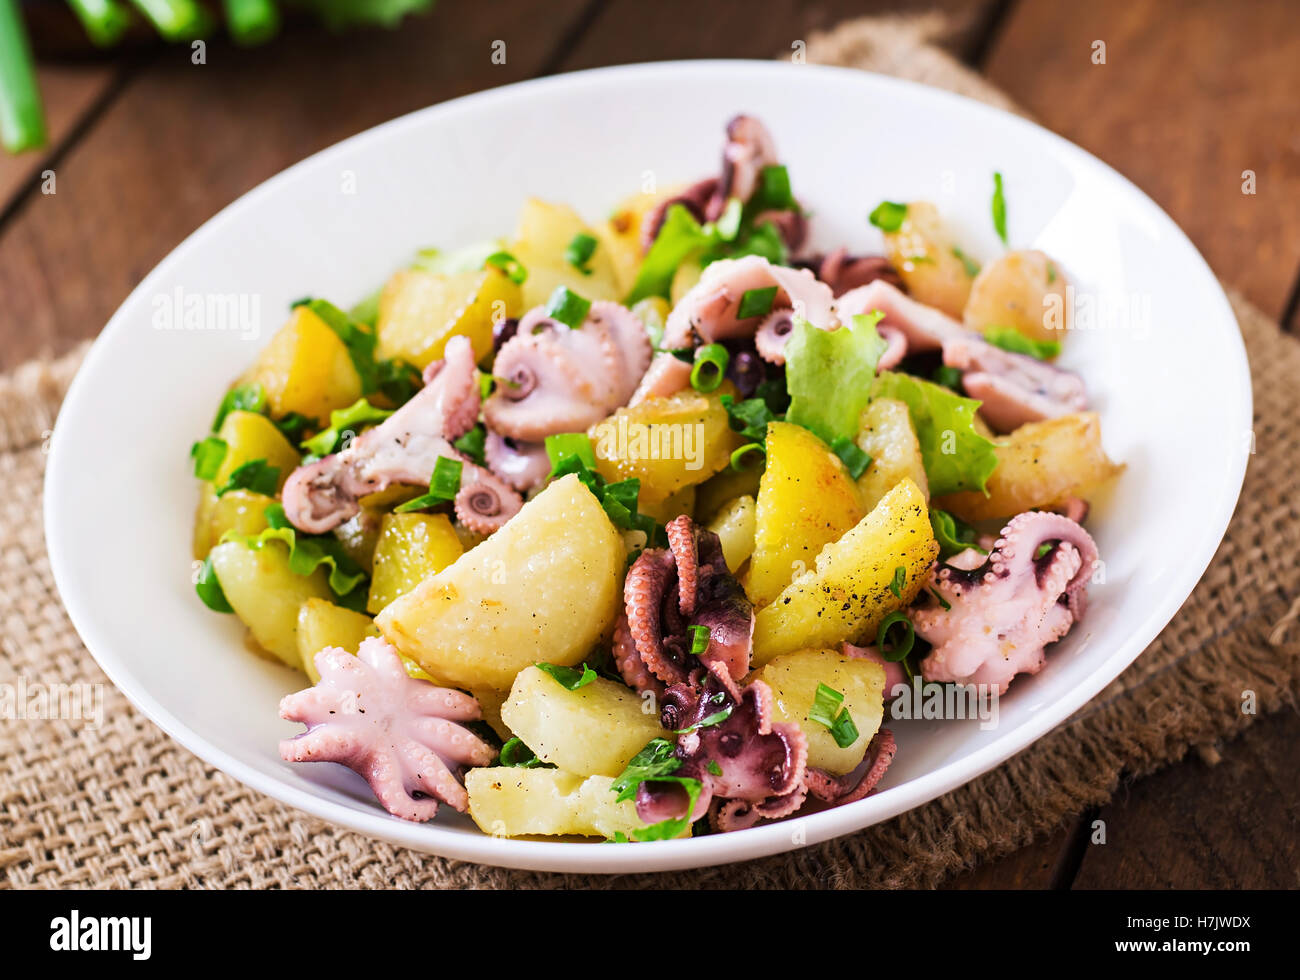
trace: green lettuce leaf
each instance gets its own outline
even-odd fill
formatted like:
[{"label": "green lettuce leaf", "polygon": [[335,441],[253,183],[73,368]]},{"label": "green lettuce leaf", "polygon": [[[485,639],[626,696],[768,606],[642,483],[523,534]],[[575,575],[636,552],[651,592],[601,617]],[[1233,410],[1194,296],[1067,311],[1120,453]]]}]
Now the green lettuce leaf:
[{"label": "green lettuce leaf", "polygon": [[962,397],[949,389],[913,376],[892,372],[881,372],[871,392],[872,397],[895,398],[907,404],[918,438],[931,494],[935,496],[966,490],[986,491],[986,481],[997,465],[994,444],[976,431],[973,424],[980,401]]},{"label": "green lettuce leaf", "polygon": [[280,541],[288,547],[290,569],[294,574],[308,576],[323,564],[329,568],[329,587],[340,599],[342,605],[354,609],[364,606],[367,596],[366,590],[358,587],[367,578],[366,574],[343,550],[339,541],[331,535],[308,535],[299,533],[288,520],[281,505],[277,503],[267,507],[264,512],[270,526],[256,535],[241,535],[229,530],[220,541],[238,541],[255,550],[261,548],[271,541]]},{"label": "green lettuce leaf", "polygon": [[662,227],[642,263],[632,290],[624,302],[629,306],[647,297],[656,296],[668,297],[674,275],[679,265],[696,252],[709,246],[714,240],[682,204],[669,207]]},{"label": "green lettuce leaf", "polygon": [[786,383],[791,399],[785,419],[808,429],[830,445],[840,438],[854,439],[858,434],[861,413],[870,399],[877,364],[887,345],[875,328],[883,314],[876,312],[853,317],[851,323],[833,331],[823,330],[801,319],[796,319],[793,333],[786,345]]},{"label": "green lettuce leaf", "polygon": [[392,412],[374,407],[363,396],[347,408],[333,410],[330,415],[330,426],[311,438],[301,443],[301,448],[315,456],[324,457],[338,450],[346,432],[351,431],[354,436],[359,434],[363,425],[384,420],[390,416]]}]

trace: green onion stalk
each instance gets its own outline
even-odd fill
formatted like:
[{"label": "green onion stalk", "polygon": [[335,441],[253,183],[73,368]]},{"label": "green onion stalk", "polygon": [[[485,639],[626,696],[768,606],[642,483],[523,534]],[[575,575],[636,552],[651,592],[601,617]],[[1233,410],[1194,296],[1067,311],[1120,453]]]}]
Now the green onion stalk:
[{"label": "green onion stalk", "polygon": [[271,0],[223,0],[223,4],[228,31],[236,43],[249,46],[264,43],[273,37],[278,32],[280,21],[278,9]]},{"label": "green onion stalk", "polygon": [[98,47],[107,47],[113,45],[123,36],[131,23],[131,15],[128,9],[116,0],[68,0],[69,5],[77,16],[91,41]]},{"label": "green onion stalk", "polygon": [[171,41],[196,39],[207,33],[211,25],[209,16],[196,0],[132,0],[133,4],[150,22],[164,39]]},{"label": "green onion stalk", "polygon": [[12,154],[40,147],[46,142],[45,120],[37,86],[31,51],[16,0],[0,0],[0,144]]}]

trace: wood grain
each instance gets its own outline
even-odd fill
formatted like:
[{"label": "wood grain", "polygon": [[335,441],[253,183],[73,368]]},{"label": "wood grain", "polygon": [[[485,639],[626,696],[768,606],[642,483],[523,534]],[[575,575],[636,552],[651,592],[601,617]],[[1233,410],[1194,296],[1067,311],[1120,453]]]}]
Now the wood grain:
[{"label": "wood grain", "polygon": [[66,65],[43,64],[38,67],[37,77],[46,116],[48,142],[45,148],[15,156],[0,153],[0,215],[4,214],[19,194],[28,188],[100,102],[109,95],[114,83],[124,69],[105,63],[100,64]]},{"label": "wood grain", "polygon": [[676,59],[723,58],[772,58],[791,49],[795,41],[806,40],[813,31],[826,30],[851,17],[938,9],[951,15],[954,27],[943,44],[963,56],[976,45],[996,4],[995,0],[942,0],[921,4],[897,0],[765,0],[761,4],[750,0],[662,0],[654,4],[652,16],[640,0],[610,0],[562,63],[564,71],[613,64]]},{"label": "wood grain", "polygon": [[1194,753],[1177,765],[1122,789],[1117,799],[1099,812],[1106,826],[1106,844],[1089,844],[1074,884],[1076,888],[1300,888],[1300,768],[1296,764],[1300,732],[1300,714],[1285,712],[1260,720],[1237,739],[1217,748],[1222,760],[1211,768]]},{"label": "wood grain", "polygon": [[[1086,4],[1017,3],[992,46],[986,67],[990,78],[1052,129],[1115,166],[1155,199],[1189,235],[1215,270],[1274,317],[1282,315],[1300,266],[1300,136],[1295,99],[1300,87],[1300,24],[1294,0],[1251,0],[1230,4],[1209,0],[1187,0],[1175,6],[1153,0],[1095,0]],[[1242,194],[1244,170],[1256,173],[1256,195]],[[1091,63],[1094,41],[1105,42],[1105,64]]]},{"label": "wood grain", "polygon": [[[192,64],[188,47],[170,48],[132,78],[91,129],[56,167],[57,194],[28,194],[0,231],[0,294],[7,298],[0,316],[0,371],[39,355],[61,353],[82,338],[94,336],[132,288],[170,249],[225,204],[286,166],[323,147],[394,116],[469,92],[524,79],[542,70],[582,14],[589,13],[587,0],[555,0],[546,4],[517,4],[505,15],[493,4],[443,3],[428,17],[410,20],[401,31],[362,31],[340,36],[309,28],[280,38],[274,50],[243,50],[217,42],[208,45],[206,64]],[[506,41],[506,64],[492,64],[492,43]]]}]

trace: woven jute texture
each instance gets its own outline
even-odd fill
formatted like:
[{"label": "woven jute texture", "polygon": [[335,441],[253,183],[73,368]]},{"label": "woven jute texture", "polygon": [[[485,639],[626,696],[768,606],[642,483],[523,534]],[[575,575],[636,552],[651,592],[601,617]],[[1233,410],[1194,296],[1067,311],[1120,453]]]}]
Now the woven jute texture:
[{"label": "woven jute texture", "polygon": [[[1249,354],[1256,398],[1255,447],[1238,510],[1211,567],[1175,619],[1131,668],[1067,722],[997,769],[936,801],[853,836],[747,864],[660,875],[595,877],[509,871],[439,859],[382,844],[320,822],[250,791],[193,757],[131,707],[98,670],[65,616],[52,581],[40,521],[46,443],[58,406],[83,352],[25,367],[0,383],[0,630],[0,684],[102,684],[104,722],[98,729],[73,720],[0,720],[0,881],[10,886],[155,887],[575,887],[930,887],[957,871],[1024,846],[1085,808],[1108,801],[1122,778],[1142,775],[1243,728],[1255,717],[1242,711],[1243,690],[1255,691],[1260,714],[1296,704],[1300,672],[1300,345],[1239,297],[1232,297]],[[1007,107],[1007,100],[928,43],[941,21],[854,21],[809,42],[808,61],[854,65],[914,78]]]}]

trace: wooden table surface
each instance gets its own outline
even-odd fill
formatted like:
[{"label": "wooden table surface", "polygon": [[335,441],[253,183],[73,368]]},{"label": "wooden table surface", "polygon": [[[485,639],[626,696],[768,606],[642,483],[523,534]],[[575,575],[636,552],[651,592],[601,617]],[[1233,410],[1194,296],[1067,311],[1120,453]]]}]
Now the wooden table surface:
[{"label": "wooden table surface", "polygon": [[[1047,126],[1118,168],[1155,199],[1186,230],[1218,274],[1290,329],[1300,328],[1300,130],[1294,99],[1300,88],[1300,7],[1292,0],[1092,0],[1087,4],[1030,0],[954,0],[910,6],[897,0],[658,0],[550,0],[546,3],[442,0],[434,12],[394,33],[371,32],[335,37],[309,27],[295,29],[270,48],[243,50],[212,41],[204,66],[192,65],[187,48],[143,51],[113,61],[43,62],[39,70],[53,137],[49,150],[0,163],[0,371],[93,337],[137,282],[176,244],[225,204],[284,167],[340,139],[399,114],[472,91],[567,70],[627,62],[704,57],[768,57],[850,16],[943,7],[959,19],[948,48],[1008,92]],[[1260,721],[1242,737],[1122,787],[1111,805],[1075,816],[1048,839],[952,880],[950,887],[1297,887],[1300,849],[1299,715],[1286,712]],[[1096,818],[1107,822],[1106,845],[1089,844],[1087,830]],[[506,64],[492,64],[491,44],[507,41]],[[1243,171],[1254,172],[1257,194],[1242,194]],[[1106,64],[1092,63],[1095,41],[1106,43]],[[56,194],[42,193],[45,172],[54,171]]]}]

